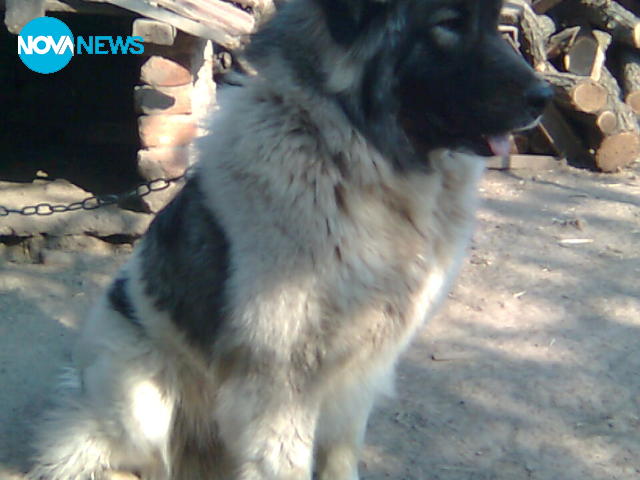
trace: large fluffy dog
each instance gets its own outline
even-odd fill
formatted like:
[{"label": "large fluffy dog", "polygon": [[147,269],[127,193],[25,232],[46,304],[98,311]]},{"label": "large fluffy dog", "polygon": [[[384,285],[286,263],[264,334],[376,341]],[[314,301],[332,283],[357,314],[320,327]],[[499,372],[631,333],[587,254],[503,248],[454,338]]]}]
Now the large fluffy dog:
[{"label": "large fluffy dog", "polygon": [[77,350],[74,380],[70,381],[58,407],[43,426],[32,478],[54,480],[95,479],[111,469],[127,469],[151,480],[310,480],[314,468],[321,480],[354,480],[368,416],[376,397],[390,388],[395,362],[421,323],[433,313],[455,274],[473,225],[476,183],[483,169],[482,154],[505,153],[507,132],[533,124],[551,93],[496,32],[500,0],[292,0],[254,38],[246,54],[256,73],[245,77],[241,86],[227,87],[211,126],[212,136],[201,143],[198,169],[178,196],[157,218],[86,324]]}]

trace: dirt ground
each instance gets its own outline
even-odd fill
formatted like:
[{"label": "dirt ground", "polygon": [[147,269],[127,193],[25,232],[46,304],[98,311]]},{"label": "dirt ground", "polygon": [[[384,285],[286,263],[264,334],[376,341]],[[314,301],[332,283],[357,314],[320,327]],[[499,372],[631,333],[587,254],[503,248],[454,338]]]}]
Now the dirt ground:
[{"label": "dirt ground", "polygon": [[[385,402],[372,419],[361,471],[364,480],[630,480],[640,478],[640,185],[640,168],[613,175],[602,175],[561,166],[553,172],[489,172],[482,184],[483,204],[473,245],[461,277],[441,313],[425,327],[399,366],[396,397]],[[92,299],[126,256],[81,253],[54,260],[50,266],[4,262],[0,267],[0,479],[19,479],[28,449],[30,421],[40,413],[60,365],[67,360],[76,329]]]}]

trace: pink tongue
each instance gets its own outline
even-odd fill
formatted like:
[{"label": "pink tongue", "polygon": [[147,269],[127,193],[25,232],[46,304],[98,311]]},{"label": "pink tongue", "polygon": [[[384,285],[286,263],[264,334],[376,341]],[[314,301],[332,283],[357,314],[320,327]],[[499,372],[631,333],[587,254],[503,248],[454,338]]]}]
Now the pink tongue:
[{"label": "pink tongue", "polygon": [[503,135],[491,136],[486,138],[488,144],[492,152],[497,156],[504,157],[509,156],[511,147],[509,135]]}]

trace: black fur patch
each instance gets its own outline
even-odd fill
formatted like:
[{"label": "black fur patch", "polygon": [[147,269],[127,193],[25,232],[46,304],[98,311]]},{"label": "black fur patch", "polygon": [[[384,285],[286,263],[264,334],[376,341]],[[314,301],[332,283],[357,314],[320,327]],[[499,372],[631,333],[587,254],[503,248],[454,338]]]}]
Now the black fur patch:
[{"label": "black fur patch", "polygon": [[152,223],[145,238],[142,254],[143,279],[146,293],[153,299],[158,309],[168,312],[176,326],[181,329],[192,343],[206,351],[210,348],[225,317],[225,284],[228,274],[228,243],[224,232],[210,211],[203,205],[203,196],[196,179],[189,180],[182,190],[170,204],[161,211]]},{"label": "black fur patch", "polygon": [[367,0],[319,0],[327,18],[327,25],[333,37],[337,43],[344,45],[350,45],[356,41],[375,19],[382,15],[389,7],[384,3]]},{"label": "black fur patch", "polygon": [[127,288],[128,278],[124,277],[119,277],[111,285],[108,291],[108,299],[113,309],[127,319],[136,325],[141,326],[140,322],[135,314],[135,310],[127,292]]}]

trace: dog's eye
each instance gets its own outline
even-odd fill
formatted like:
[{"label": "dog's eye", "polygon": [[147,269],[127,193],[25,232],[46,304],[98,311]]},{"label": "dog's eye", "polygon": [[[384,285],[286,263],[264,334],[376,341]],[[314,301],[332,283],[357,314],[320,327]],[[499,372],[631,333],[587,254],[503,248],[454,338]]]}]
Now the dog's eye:
[{"label": "dog's eye", "polygon": [[462,16],[452,16],[452,17],[444,19],[436,23],[435,27],[445,29],[457,33],[461,33],[464,28],[464,20]]},{"label": "dog's eye", "polygon": [[444,47],[451,46],[458,43],[460,40],[465,28],[465,18],[461,13],[454,10],[445,9],[437,13],[432,19],[432,32],[437,43]]},{"label": "dog's eye", "polygon": [[431,20],[434,28],[441,28],[456,32],[461,32],[465,26],[465,18],[462,13],[462,12],[451,9],[443,9],[434,14]]}]

